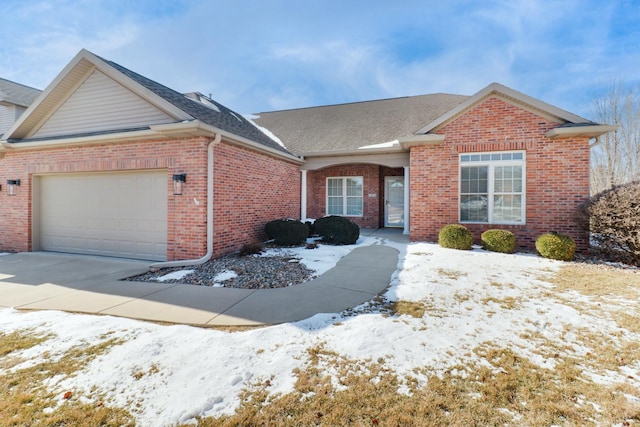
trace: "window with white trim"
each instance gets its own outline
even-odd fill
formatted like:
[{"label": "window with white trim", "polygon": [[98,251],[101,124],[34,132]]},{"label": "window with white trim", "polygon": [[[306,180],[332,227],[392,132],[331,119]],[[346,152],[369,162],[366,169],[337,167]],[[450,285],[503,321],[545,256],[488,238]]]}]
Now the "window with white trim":
[{"label": "window with white trim", "polygon": [[517,152],[483,153],[464,154],[460,155],[460,201],[459,208],[460,222],[465,223],[525,224],[525,152]]},{"label": "window with white trim", "polygon": [[327,215],[354,216],[363,216],[363,177],[328,177],[326,184],[327,193],[326,208]]}]

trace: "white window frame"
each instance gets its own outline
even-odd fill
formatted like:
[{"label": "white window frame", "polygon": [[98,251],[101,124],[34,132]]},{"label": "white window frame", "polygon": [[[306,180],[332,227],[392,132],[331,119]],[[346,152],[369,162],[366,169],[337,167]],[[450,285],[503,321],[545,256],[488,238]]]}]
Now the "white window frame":
[{"label": "white window frame", "polygon": [[[459,155],[458,192],[458,217],[460,223],[471,224],[492,224],[515,225],[526,225],[526,151],[502,151],[495,152],[463,153]],[[517,194],[521,195],[521,212],[520,216],[523,221],[500,221],[494,219],[495,172],[496,166],[521,166],[522,170],[522,188],[521,192],[509,192],[505,194]],[[461,210],[462,192],[462,169],[466,166],[487,166],[488,170],[487,193],[488,212],[487,217],[487,221],[476,221],[462,220]],[[506,159],[510,155],[511,159]]]},{"label": "white window frame", "polygon": [[[326,215],[336,215],[348,217],[363,217],[364,213],[364,181],[363,176],[339,176],[337,177],[327,177],[325,184],[326,189],[325,194],[325,211]],[[347,214],[348,200],[351,197],[356,197],[354,196],[347,196],[347,179],[359,179],[361,186],[361,192],[359,196],[361,203],[361,215],[351,215]],[[342,180],[342,214],[333,213],[329,213],[329,180],[338,180]]]}]

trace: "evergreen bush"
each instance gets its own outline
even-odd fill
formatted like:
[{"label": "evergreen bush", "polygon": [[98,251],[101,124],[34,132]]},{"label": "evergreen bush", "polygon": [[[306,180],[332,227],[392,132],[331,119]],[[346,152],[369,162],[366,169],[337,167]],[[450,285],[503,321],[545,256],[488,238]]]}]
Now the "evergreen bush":
[{"label": "evergreen bush", "polygon": [[482,233],[481,240],[483,249],[490,251],[510,254],[515,252],[516,246],[516,238],[512,231],[500,229],[489,229]]},{"label": "evergreen bush", "polygon": [[309,229],[308,225],[297,220],[289,219],[279,219],[268,222],[265,226],[265,232],[270,239],[273,239],[275,244],[279,246],[291,246],[303,244],[309,235]]},{"label": "evergreen bush", "polygon": [[449,224],[440,229],[439,234],[438,241],[440,245],[445,248],[448,248],[464,250],[471,250],[473,243],[473,237],[470,231],[465,226],[458,224]]},{"label": "evergreen bush", "polygon": [[553,233],[548,233],[540,236],[536,239],[535,246],[539,254],[546,258],[567,261],[573,260],[575,254],[576,246],[575,241],[570,237],[565,235]]},{"label": "evergreen bush", "polygon": [[340,216],[328,216],[317,219],[314,223],[314,231],[321,237],[323,242],[339,245],[355,244],[359,236],[360,230],[359,226],[350,220]]}]

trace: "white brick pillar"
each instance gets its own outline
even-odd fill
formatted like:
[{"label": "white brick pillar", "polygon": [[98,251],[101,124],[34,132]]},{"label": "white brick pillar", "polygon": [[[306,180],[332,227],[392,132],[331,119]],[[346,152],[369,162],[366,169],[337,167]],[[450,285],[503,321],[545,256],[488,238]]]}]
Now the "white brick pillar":
[{"label": "white brick pillar", "polygon": [[307,218],[307,170],[301,170],[301,222],[305,222]]},{"label": "white brick pillar", "polygon": [[410,203],[410,166],[404,166],[404,227],[403,234],[408,235],[410,234],[410,228],[409,223],[410,215],[410,211],[409,207]]}]

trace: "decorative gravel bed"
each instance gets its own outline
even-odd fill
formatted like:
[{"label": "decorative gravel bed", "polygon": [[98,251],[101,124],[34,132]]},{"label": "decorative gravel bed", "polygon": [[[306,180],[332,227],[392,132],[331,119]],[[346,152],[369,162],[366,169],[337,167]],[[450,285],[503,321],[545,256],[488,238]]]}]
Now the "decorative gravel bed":
[{"label": "decorative gravel bed", "polygon": [[[124,279],[131,281],[137,281],[175,283],[234,288],[253,289],[282,288],[302,283],[313,278],[313,271],[300,263],[298,259],[286,256],[261,256],[255,255],[239,256],[234,254],[211,260],[199,266],[192,266],[164,269],[154,272],[150,272]],[[169,273],[193,269],[193,272],[181,278],[171,278],[158,280]]]}]

